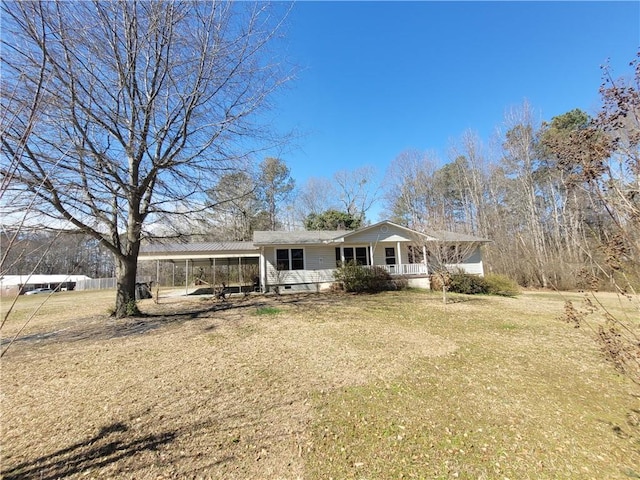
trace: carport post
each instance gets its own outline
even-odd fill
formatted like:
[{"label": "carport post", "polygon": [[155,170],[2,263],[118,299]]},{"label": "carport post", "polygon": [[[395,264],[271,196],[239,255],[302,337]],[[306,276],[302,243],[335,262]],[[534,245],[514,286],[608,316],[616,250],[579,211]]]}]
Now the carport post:
[{"label": "carport post", "polygon": [[160,264],[158,259],[156,262],[156,284],[159,285],[160,269]]},{"label": "carport post", "polygon": [[185,265],[185,295],[188,295],[188,273],[189,261],[187,258]]}]

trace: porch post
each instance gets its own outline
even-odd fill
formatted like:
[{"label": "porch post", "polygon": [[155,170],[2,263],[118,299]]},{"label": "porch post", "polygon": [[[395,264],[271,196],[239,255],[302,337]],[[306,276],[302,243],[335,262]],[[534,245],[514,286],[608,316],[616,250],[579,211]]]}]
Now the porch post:
[{"label": "porch post", "polygon": [[216,282],[216,261],[215,256],[212,260],[212,289],[215,288]]},{"label": "porch post", "polygon": [[158,259],[156,262],[156,284],[159,285],[160,269],[160,264]]},{"label": "porch post", "polygon": [[375,266],[374,265],[374,258],[373,253],[374,255],[373,245],[371,242],[369,245],[370,262],[369,262],[371,267]]},{"label": "porch post", "polygon": [[239,278],[240,289],[240,293],[242,293],[242,286],[243,280],[241,266],[242,268],[242,257],[238,257],[238,264],[239,274],[238,278]]},{"label": "porch post", "polygon": [[264,247],[261,247],[260,250],[259,264],[260,280],[261,285],[260,286],[262,292],[265,293],[267,285],[266,264],[266,259],[264,253]]},{"label": "porch post", "polygon": [[398,264],[398,273],[403,273],[402,266],[402,261],[401,244],[399,240],[397,243],[397,250],[398,260],[397,258]]},{"label": "porch post", "polygon": [[423,258],[423,262],[425,267],[425,273],[428,274],[429,274],[428,268],[427,253],[426,247],[424,244],[422,247]]}]

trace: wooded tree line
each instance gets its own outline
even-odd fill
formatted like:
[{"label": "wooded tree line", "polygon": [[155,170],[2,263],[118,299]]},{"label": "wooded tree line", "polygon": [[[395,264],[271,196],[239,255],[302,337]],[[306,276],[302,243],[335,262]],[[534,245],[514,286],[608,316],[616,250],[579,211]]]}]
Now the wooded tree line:
[{"label": "wooded tree line", "polygon": [[427,226],[468,233],[491,239],[484,256],[487,270],[508,275],[524,286],[567,288],[604,288],[637,289],[640,281],[640,91],[640,72],[637,62],[633,62],[634,75],[632,80],[614,80],[605,68],[605,81],[601,88],[602,108],[594,118],[576,109],[543,122],[536,122],[532,108],[527,104],[507,114],[505,132],[500,135],[498,145],[491,150],[487,149],[476,135],[467,132],[451,150],[451,161],[439,168],[435,158],[427,153],[411,151],[402,153],[392,163],[387,173],[384,202],[390,219],[419,230]]},{"label": "wooded tree line", "polygon": [[115,264],[112,254],[99,246],[99,242],[85,235],[77,234],[61,234],[49,232],[23,232],[15,236],[13,231],[4,231],[1,235],[0,244],[7,245],[12,244],[12,248],[3,251],[3,271],[7,274],[82,274],[95,278],[106,278],[113,277],[115,272]]}]

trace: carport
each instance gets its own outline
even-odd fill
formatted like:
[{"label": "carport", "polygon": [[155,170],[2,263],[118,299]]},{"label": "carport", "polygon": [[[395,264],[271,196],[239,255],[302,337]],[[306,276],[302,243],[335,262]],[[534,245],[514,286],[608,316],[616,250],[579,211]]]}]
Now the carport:
[{"label": "carport", "polygon": [[259,281],[259,261],[260,255],[259,248],[254,246],[253,242],[208,242],[204,243],[156,243],[143,246],[139,255],[139,261],[144,262],[156,261],[156,282],[160,279],[160,262],[167,262],[184,265],[185,271],[185,291],[188,295],[190,286],[208,286],[212,288],[224,285],[227,290],[231,292],[253,291],[260,288]]}]

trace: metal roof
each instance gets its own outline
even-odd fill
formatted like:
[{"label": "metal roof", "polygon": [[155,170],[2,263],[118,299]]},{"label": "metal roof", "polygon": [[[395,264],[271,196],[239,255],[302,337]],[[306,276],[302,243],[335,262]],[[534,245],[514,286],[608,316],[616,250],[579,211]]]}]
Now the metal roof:
[{"label": "metal roof", "polygon": [[141,255],[146,255],[164,253],[178,253],[207,252],[216,253],[214,252],[244,251],[248,252],[253,251],[259,251],[253,242],[230,241],[232,242],[215,242],[193,243],[155,243],[141,246]]},{"label": "metal roof", "polygon": [[288,245],[311,244],[322,244],[345,235],[348,231],[254,231],[254,245]]}]

